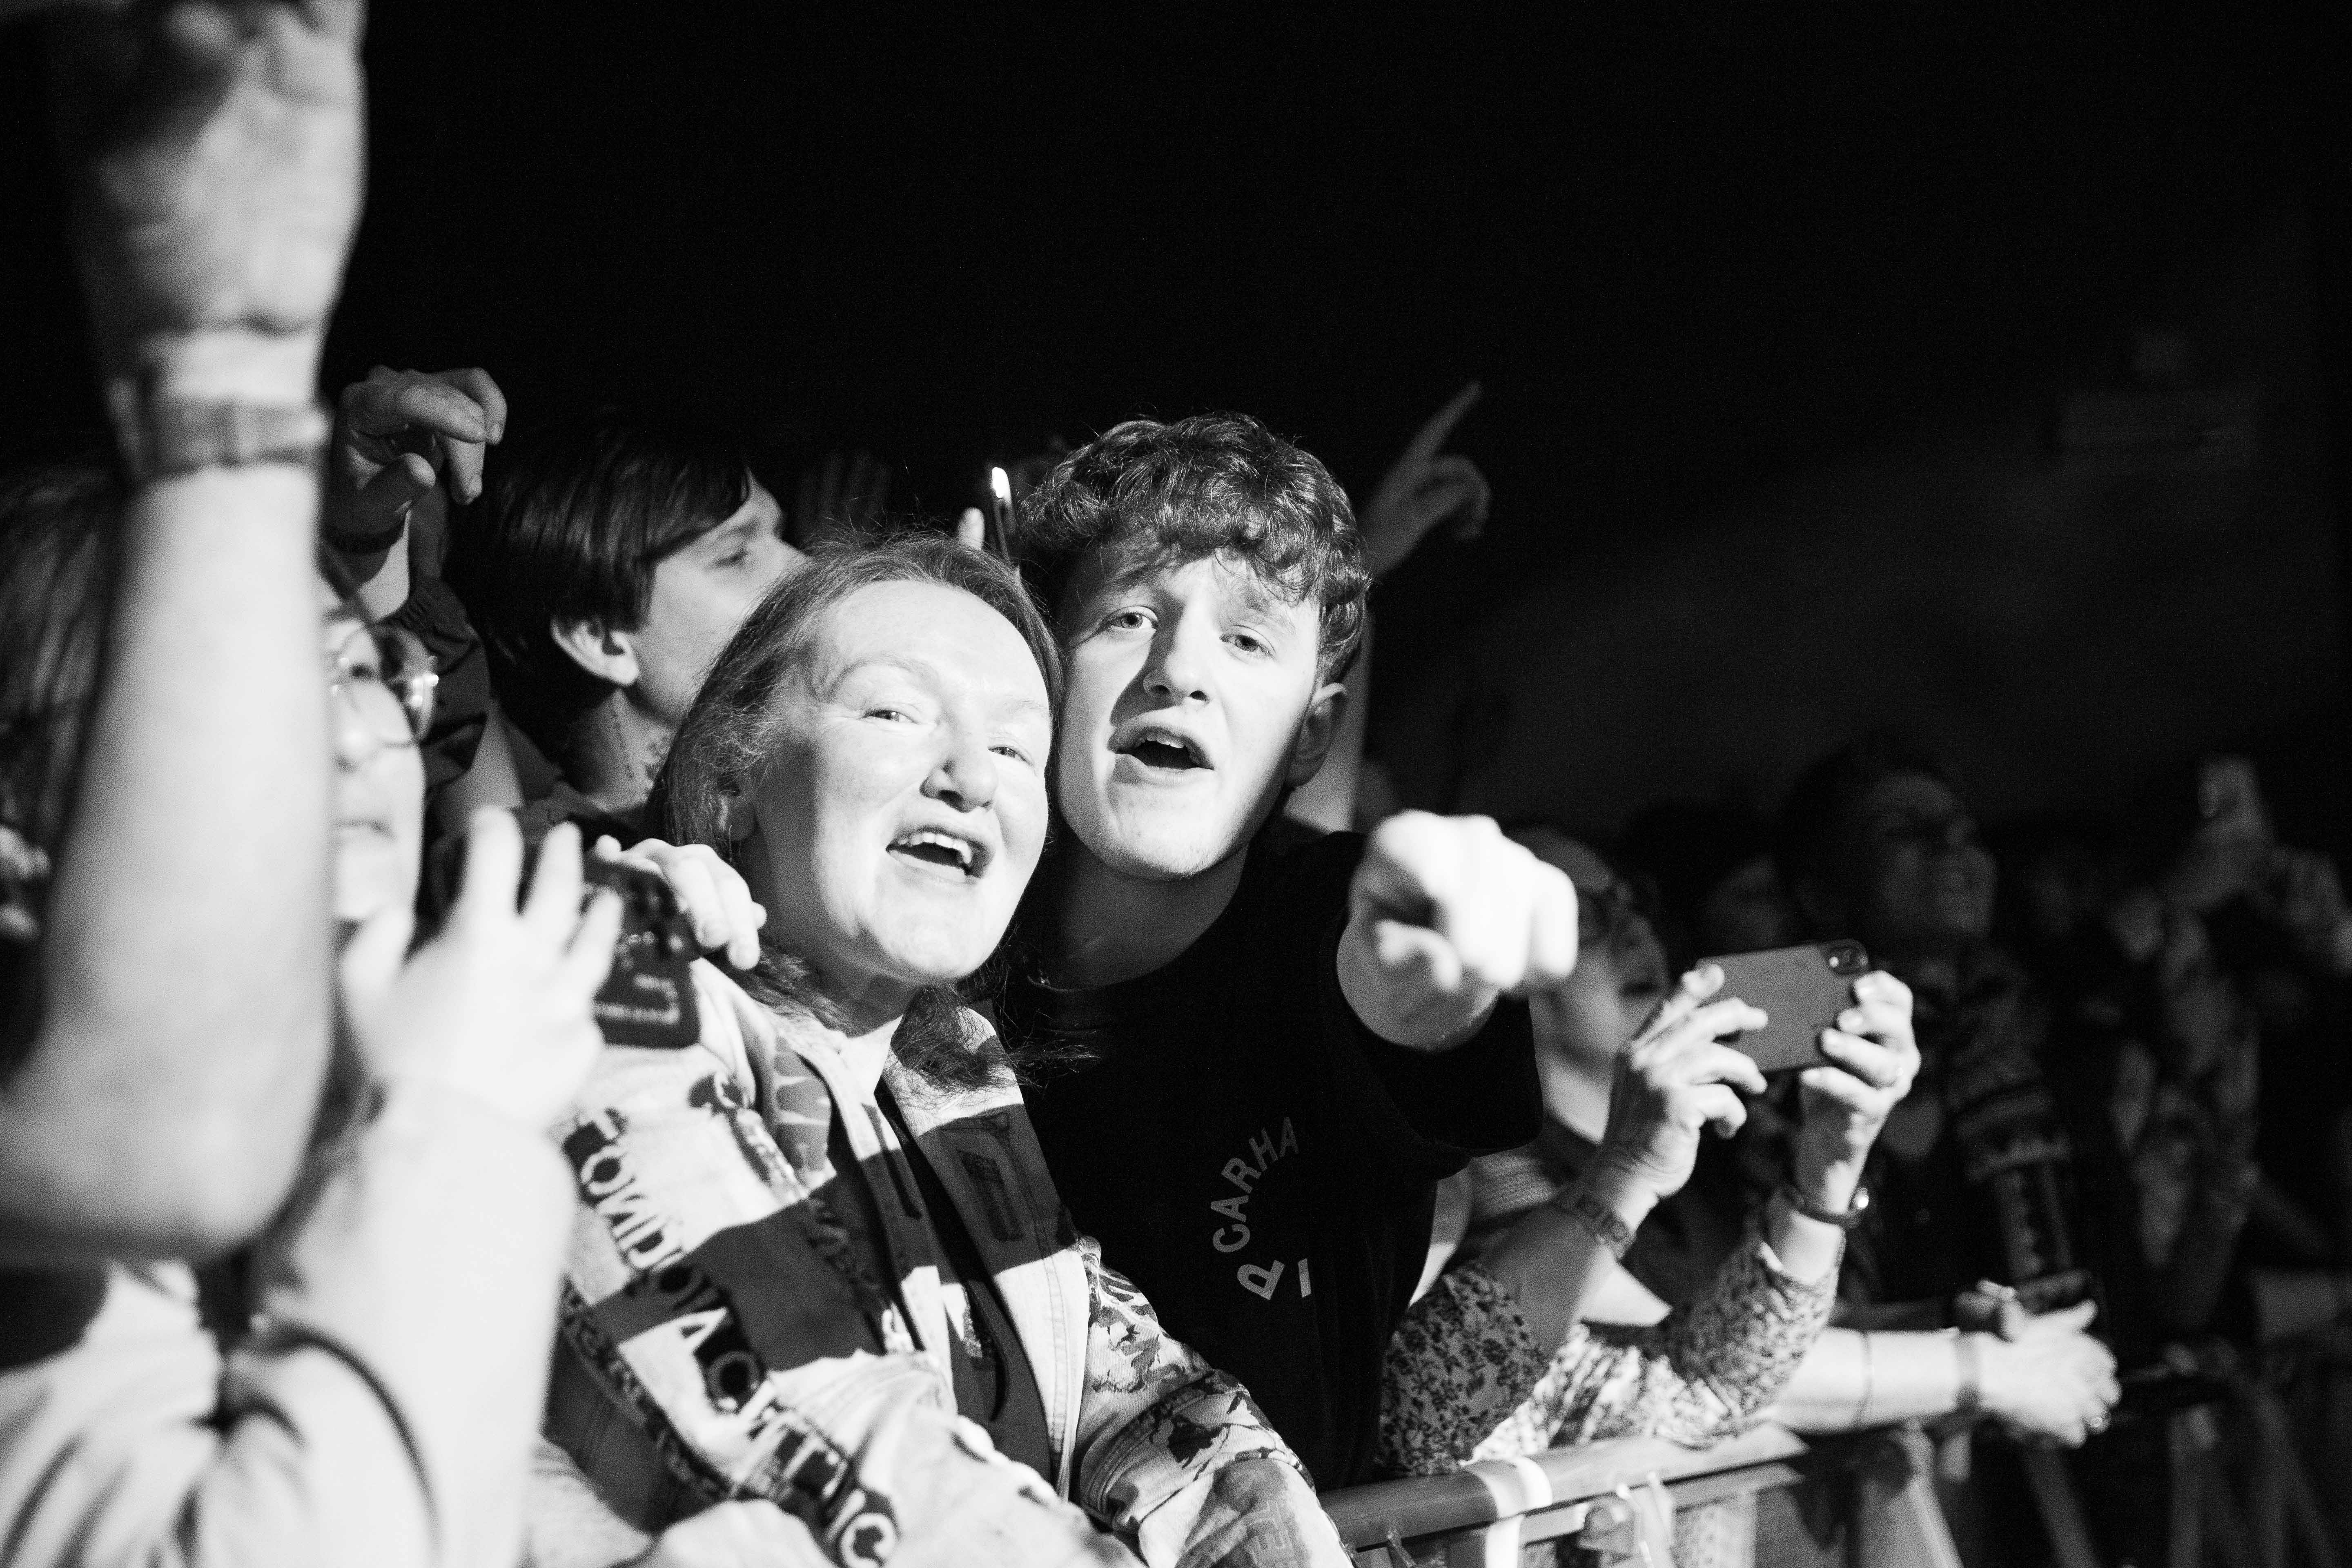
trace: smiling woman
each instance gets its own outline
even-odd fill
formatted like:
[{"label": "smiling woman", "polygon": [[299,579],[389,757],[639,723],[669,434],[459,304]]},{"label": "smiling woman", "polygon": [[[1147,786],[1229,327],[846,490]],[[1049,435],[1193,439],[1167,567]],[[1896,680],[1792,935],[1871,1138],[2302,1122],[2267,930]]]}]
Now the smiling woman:
[{"label": "smiling woman", "polygon": [[[955,989],[995,952],[1044,849],[1062,668],[1051,633],[1010,566],[942,536],[907,535],[874,547],[828,546],[768,595],[719,658],[679,730],[648,809],[672,843],[709,847],[740,869],[766,913],[760,963],[737,985],[707,963],[696,966],[703,1035],[693,1051],[610,1047],[564,1132],[583,1194],[549,1431],[625,1523],[650,1533],[732,1498],[767,1497],[812,1522],[839,1562],[866,1563],[925,1541],[965,1564],[1129,1561],[1100,1530],[1115,1531],[1151,1564],[1173,1563],[1234,1521],[1294,1562],[1335,1567],[1346,1558],[1295,1457],[1236,1384],[1161,1331],[1150,1306],[1075,1228],[1054,1185],[1002,1046]],[[541,1497],[541,1540],[559,1528],[558,1500]]]},{"label": "smiling woman", "polygon": [[719,658],[677,737],[647,812],[672,842],[708,844],[740,870],[769,911],[761,965],[745,979],[755,996],[863,1031],[904,1020],[898,1057],[950,1078],[987,1072],[966,1047],[951,988],[994,952],[1042,851],[1046,828],[1045,774],[1062,695],[1061,662],[1051,632],[1011,572],[944,539],[919,535],[877,548],[833,547],[769,595]]}]

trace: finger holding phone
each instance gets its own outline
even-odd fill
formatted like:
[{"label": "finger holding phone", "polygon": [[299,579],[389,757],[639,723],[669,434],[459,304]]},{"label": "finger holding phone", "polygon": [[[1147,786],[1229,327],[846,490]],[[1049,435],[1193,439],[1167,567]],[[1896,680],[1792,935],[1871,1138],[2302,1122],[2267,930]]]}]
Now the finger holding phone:
[{"label": "finger holding phone", "polygon": [[[1895,1105],[1906,1095],[1919,1070],[1909,987],[1891,973],[1868,970],[1868,958],[1857,942],[1834,942],[1706,961],[1661,1011],[1664,1020],[1679,1006],[1696,1019],[1709,1014],[1696,1000],[1725,992],[1770,999],[1770,1009],[1746,1005],[1735,1035],[1713,1034],[1717,1048],[1747,1059],[1752,1075],[1742,1085],[1760,1093],[1765,1072],[1794,1070],[1800,1074],[1801,1118],[1788,1184],[1771,1208],[1765,1238],[1791,1277],[1811,1281],[1838,1267],[1844,1233],[1858,1224],[1868,1204],[1861,1181],[1867,1157]],[[1654,1023],[1633,1049],[1660,1028]]]},{"label": "finger holding phone", "polygon": [[1727,1138],[1744,1125],[1748,1112],[1740,1093],[1762,1094],[1766,1079],[1751,1058],[1721,1042],[1763,1027],[1769,1020],[1761,1010],[1737,997],[1719,997],[1726,978],[1720,967],[1706,964],[1684,975],[1676,988],[1619,1057],[1612,1082],[1608,1119],[1596,1167],[1612,1173],[1653,1205],[1680,1191],[1692,1174],[1702,1132],[1711,1126]]},{"label": "finger holding phone", "polygon": [[1912,1024],[1912,994],[1906,984],[1891,973],[1874,970],[1853,981],[1853,1003],[1820,1035],[1820,1050],[1830,1063],[1806,1068],[1801,1074],[1801,1122],[1790,1180],[1806,1204],[1830,1214],[1852,1213],[1867,1156],[1893,1109],[1908,1092],[1921,1066]]},{"label": "finger holding phone", "polygon": [[1728,1133],[1744,1123],[1747,1112],[1739,1092],[1761,1093],[1766,1080],[1753,1059],[1719,1043],[1719,1038],[1764,1026],[1763,1012],[1736,998],[1715,999],[1725,980],[1721,969],[1709,965],[1688,974],[1617,1058],[1601,1147],[1583,1175],[1513,1225],[1480,1258],[1480,1266],[1512,1296],[1538,1345],[1560,1344],[1629,1248],[1635,1231],[1660,1200],[1681,1189],[1691,1174],[1703,1131],[1712,1124]]},{"label": "finger holding phone", "polygon": [[519,909],[516,891],[523,882],[524,844],[510,813],[486,808],[469,825],[462,892],[441,932],[412,954],[407,949],[414,921],[405,905],[396,903],[361,926],[345,947],[339,967],[343,1008],[358,1053],[373,1079],[388,1084],[415,1079],[466,1094],[528,1127],[541,1128],[561,1115],[584,1080],[602,1046],[593,1004],[610,967],[622,922],[621,901],[607,892],[584,900],[577,828],[560,825],[543,843]]}]

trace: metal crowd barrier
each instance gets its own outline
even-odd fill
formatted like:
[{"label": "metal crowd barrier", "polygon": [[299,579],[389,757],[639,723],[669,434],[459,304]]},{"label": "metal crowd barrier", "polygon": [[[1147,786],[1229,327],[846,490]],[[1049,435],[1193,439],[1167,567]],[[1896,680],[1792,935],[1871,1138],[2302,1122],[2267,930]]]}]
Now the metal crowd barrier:
[{"label": "metal crowd barrier", "polygon": [[1629,1438],[1550,1451],[1520,1460],[1480,1462],[1444,1477],[1373,1484],[1328,1493],[1323,1500],[1360,1568],[1518,1568],[1521,1548],[1572,1538],[1604,1562],[1645,1563],[1637,1515],[1662,1493],[1675,1511],[1790,1487],[1843,1471],[1853,1480],[1847,1527],[1853,1568],[1958,1568],[1958,1558],[1932,1488],[1927,1441],[1916,1428],[1895,1427],[1832,1438],[1805,1439],[1780,1426],[1766,1426],[1702,1451],[1659,1439]]}]

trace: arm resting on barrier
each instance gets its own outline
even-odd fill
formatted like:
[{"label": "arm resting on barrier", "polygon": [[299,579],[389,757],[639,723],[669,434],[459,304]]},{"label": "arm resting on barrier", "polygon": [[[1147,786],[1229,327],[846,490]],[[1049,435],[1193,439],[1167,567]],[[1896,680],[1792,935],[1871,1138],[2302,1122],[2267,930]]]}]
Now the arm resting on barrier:
[{"label": "arm resting on barrier", "polygon": [[1390,1348],[1385,1366],[1380,1462],[1401,1474],[1441,1474],[1471,1458],[1502,1458],[1616,1436],[1645,1435],[1698,1446],[1749,1426],[1778,1396],[1824,1324],[1835,1291],[1835,1269],[1811,1282],[1792,1279],[1769,1247],[1753,1238],[1728,1259],[1704,1298],[1649,1328],[1578,1324],[1550,1357],[1542,1355],[1509,1293],[1475,1265],[1450,1272],[1414,1307]]}]

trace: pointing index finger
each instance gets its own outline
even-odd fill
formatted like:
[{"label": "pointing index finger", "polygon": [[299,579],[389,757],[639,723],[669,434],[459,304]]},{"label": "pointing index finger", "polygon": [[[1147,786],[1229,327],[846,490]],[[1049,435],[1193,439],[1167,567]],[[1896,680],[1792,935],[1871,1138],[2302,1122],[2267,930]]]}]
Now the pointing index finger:
[{"label": "pointing index finger", "polygon": [[1461,418],[1480,398],[1483,389],[1480,383],[1474,380],[1464,387],[1418,430],[1406,449],[1406,459],[1425,465],[1442,450],[1453,429]]}]

